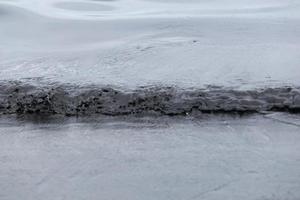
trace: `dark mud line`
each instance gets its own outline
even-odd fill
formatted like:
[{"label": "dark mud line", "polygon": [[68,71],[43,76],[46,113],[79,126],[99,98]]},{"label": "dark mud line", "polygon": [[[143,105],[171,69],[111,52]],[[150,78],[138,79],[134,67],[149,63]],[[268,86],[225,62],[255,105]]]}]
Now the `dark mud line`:
[{"label": "dark mud line", "polygon": [[172,87],[143,87],[133,90],[122,90],[111,87],[89,86],[82,87],[74,85],[52,85],[36,86],[20,82],[0,82],[0,114],[27,114],[50,115],[58,114],[68,116],[81,116],[99,114],[113,116],[140,115],[152,115],[179,116],[199,114],[203,113],[208,114],[236,114],[240,115],[265,112],[270,111],[296,113],[300,113],[300,89],[291,87],[268,88],[244,91],[219,88],[189,89],[183,89]]}]

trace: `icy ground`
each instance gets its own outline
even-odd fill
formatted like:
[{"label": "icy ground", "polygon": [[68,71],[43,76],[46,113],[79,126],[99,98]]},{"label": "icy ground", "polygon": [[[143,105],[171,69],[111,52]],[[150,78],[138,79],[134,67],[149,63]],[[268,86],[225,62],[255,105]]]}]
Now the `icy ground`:
[{"label": "icy ground", "polygon": [[154,200],[222,200],[226,199],[235,200],[300,200],[300,116],[281,114],[270,115],[239,118],[218,117],[198,119],[166,118],[88,118],[84,119],[64,118],[55,118],[51,120],[5,117],[0,118],[0,200],[58,200],[62,199],[73,200]]},{"label": "icy ground", "polygon": [[[187,114],[185,110],[209,110],[232,111],[253,109],[265,113],[246,117],[203,116],[179,118],[162,116],[155,118],[120,117],[116,118],[105,117],[69,118],[52,116],[48,119],[25,116],[0,115],[0,200],[209,200],[300,200],[300,116],[280,113],[267,114],[266,111],[299,111],[300,107],[300,0],[0,0],[0,114],[22,113],[65,114],[69,108],[74,115],[79,113],[126,114],[136,111],[152,111]],[[118,92],[112,88],[129,90],[153,84],[157,90],[148,91],[146,87],[136,94]],[[72,94],[65,92],[69,88],[75,88]],[[179,93],[171,88],[180,88]],[[202,92],[202,88],[209,93]]]},{"label": "icy ground", "polygon": [[298,0],[190,0],[74,0],[70,1],[56,0],[0,0],[0,80],[32,80],[41,82],[57,82],[83,84],[91,83],[121,86],[126,88],[152,84],[175,85],[182,87],[204,87],[208,85],[219,85],[244,89],[271,86],[294,85],[299,86],[300,42],[300,5]]}]

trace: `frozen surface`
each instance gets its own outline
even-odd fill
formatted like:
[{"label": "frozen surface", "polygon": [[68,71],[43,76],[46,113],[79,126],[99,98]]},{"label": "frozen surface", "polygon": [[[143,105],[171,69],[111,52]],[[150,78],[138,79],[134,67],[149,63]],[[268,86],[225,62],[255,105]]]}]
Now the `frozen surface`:
[{"label": "frozen surface", "polygon": [[92,200],[112,200],[116,199],[145,200],[180,200],[184,199],[219,200],[227,199],[236,200],[295,200],[300,199],[300,116],[281,114],[272,114],[264,116],[256,116],[240,118],[214,117],[205,119],[161,118],[101,118],[63,119],[54,117],[50,120],[7,117],[0,120],[0,200],[36,200],[43,199],[56,200],[60,199],[73,200],[87,199]]},{"label": "frozen surface", "polygon": [[[5,114],[12,113],[49,113],[72,114],[84,113],[123,114],[141,111],[153,111],[185,114],[189,115],[188,111],[207,109],[239,111],[253,110],[257,111],[288,110],[299,111],[300,99],[299,91],[300,81],[300,4],[297,0],[67,0],[0,0],[0,112]],[[300,115],[268,114],[264,115],[239,118],[218,117],[212,116],[206,119],[182,118],[135,118],[131,117],[117,118],[65,118],[52,116],[50,120],[19,117],[0,116],[0,200],[58,200],[62,199],[71,200],[178,200],[201,199],[208,200],[300,200]],[[121,88],[134,93],[117,91],[113,88]],[[70,88],[75,90],[68,94]]]},{"label": "frozen surface", "polygon": [[178,85],[182,87],[203,87],[207,85],[217,85],[234,87],[243,89],[262,87],[289,85],[299,86],[300,74],[299,66],[300,62],[300,8],[298,0],[191,0],[187,1],[179,0],[80,0],[76,1],[50,0],[0,0],[0,80],[37,80],[47,82],[57,82],[83,84],[107,84],[134,88],[138,86],[155,84],[170,85]]}]

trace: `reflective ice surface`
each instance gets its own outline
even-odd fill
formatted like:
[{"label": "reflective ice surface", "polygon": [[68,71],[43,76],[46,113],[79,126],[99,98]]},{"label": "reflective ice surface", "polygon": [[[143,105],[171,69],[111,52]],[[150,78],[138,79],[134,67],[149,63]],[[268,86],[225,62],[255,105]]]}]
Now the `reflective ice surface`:
[{"label": "reflective ice surface", "polygon": [[295,200],[300,198],[300,117],[293,115],[272,114],[264,117],[256,116],[239,118],[217,117],[205,119],[159,118],[109,118],[63,119],[59,118],[45,121],[41,119],[7,118],[0,118],[0,196],[1,200],[69,199],[76,200],[88,199],[93,200],[105,200],[120,199],[141,200],[152,199],[163,200],[196,199],[215,200],[222,199],[241,200],[286,199]]}]

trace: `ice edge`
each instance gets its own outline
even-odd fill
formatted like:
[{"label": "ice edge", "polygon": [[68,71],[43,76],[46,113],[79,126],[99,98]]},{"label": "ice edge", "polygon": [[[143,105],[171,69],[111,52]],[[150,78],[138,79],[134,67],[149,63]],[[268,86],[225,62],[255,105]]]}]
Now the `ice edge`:
[{"label": "ice edge", "polygon": [[202,89],[183,89],[175,87],[162,87],[156,86],[142,87],[132,90],[122,90],[115,87],[103,86],[85,86],[50,84],[49,85],[37,86],[20,82],[2,82],[0,85],[0,114],[60,114],[68,116],[100,114],[113,116],[139,114],[145,115],[150,114],[166,115],[170,116],[177,115],[188,115],[196,113],[229,113],[227,114],[259,113],[267,111],[275,111],[295,113],[300,113],[300,91],[299,87],[288,87],[266,88],[254,90],[248,90],[244,91],[231,89],[210,87]]}]

